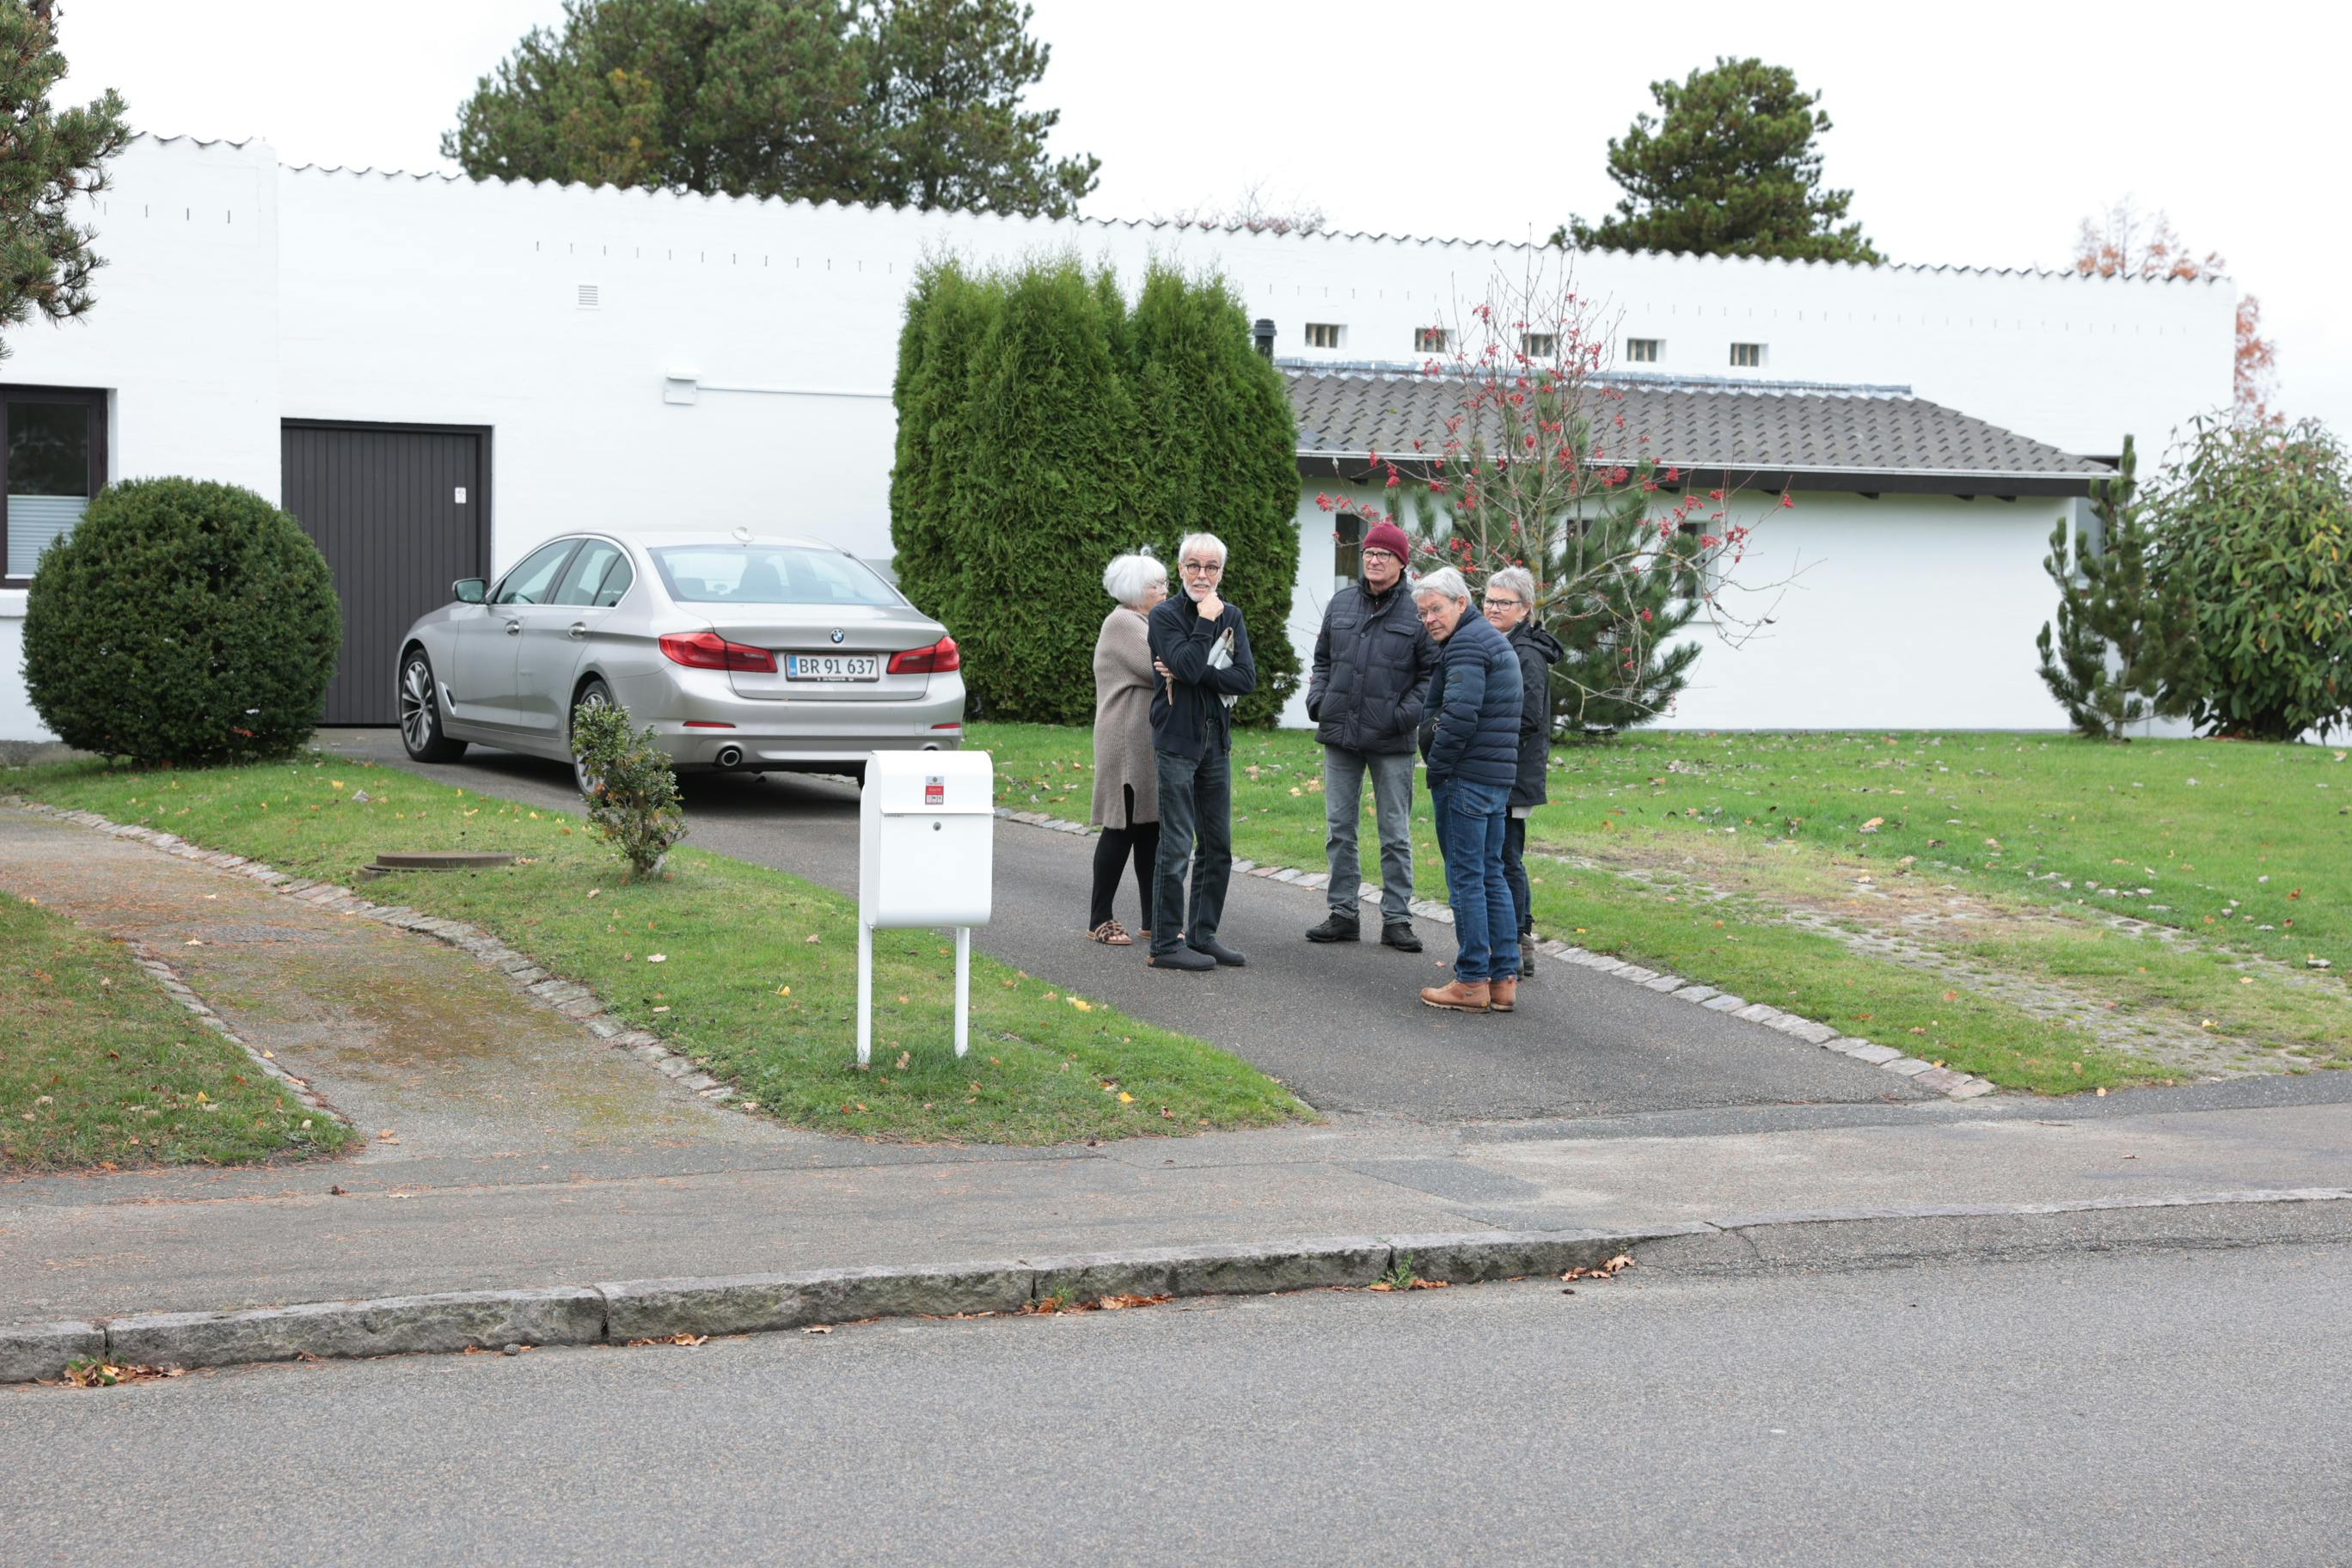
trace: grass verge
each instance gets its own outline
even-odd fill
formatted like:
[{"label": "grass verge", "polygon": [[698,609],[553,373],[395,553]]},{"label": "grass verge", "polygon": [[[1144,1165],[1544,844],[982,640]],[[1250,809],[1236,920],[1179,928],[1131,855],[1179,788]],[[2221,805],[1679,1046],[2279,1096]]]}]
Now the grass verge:
[{"label": "grass verge", "polygon": [[[2352,999],[2339,975],[2352,962],[2352,771],[2337,750],[2148,742],[2118,748],[2059,737],[1987,734],[1724,735],[1662,733],[1555,752],[1548,805],[1530,820],[1530,842],[1565,857],[1533,868],[1536,925],[1547,933],[1761,1000],[2011,1087],[2050,1092],[2167,1080],[2233,1055],[2240,1067],[2352,1066]],[[1303,731],[1248,731],[1236,742],[1235,852],[1263,863],[1320,868],[1325,835],[1319,747]],[[996,755],[1001,805],[1084,818],[1091,797],[1091,735],[1081,728],[975,724],[968,741]],[[2095,1024],[2084,1027],[1787,920],[1792,910],[1895,934],[1923,950],[2079,1004]],[[1444,874],[1424,816],[1415,817],[1419,894],[1443,900]],[[2140,1039],[2181,1029],[2210,1039],[2189,1058]],[[2173,930],[2170,942],[2115,930],[2099,917],[2118,914]],[[1380,878],[1366,796],[1364,878]],[[1955,897],[1969,907],[1948,921],[1932,917]],[[1702,897],[1698,881],[1731,895]]]},{"label": "grass verge", "polygon": [[9,1040],[0,1056],[0,1167],[17,1173],[57,1169],[190,1163],[241,1163],[340,1149],[353,1135],[349,1128],[290,1098],[240,1049],[202,1026],[114,942],[19,897],[0,897],[0,995],[5,995]]},{"label": "grass verge", "polygon": [[212,771],[144,773],[83,763],[21,770],[4,781],[29,797],[161,829],[299,875],[345,882],[379,851],[496,847],[522,857],[519,865],[484,873],[417,875],[370,884],[371,897],[479,925],[557,973],[591,986],[618,1020],[653,1032],[740,1089],[752,1108],[805,1128],[914,1140],[959,1140],[1023,1144],[1273,1125],[1313,1114],[1276,1080],[1210,1044],[1143,1023],[975,954],[971,1055],[952,1057],[952,943],[927,931],[876,933],[875,1057],[869,1071],[856,1068],[856,931],[854,901],[790,876],[681,846],[665,880],[624,883],[620,858],[572,814],[543,811],[371,764],[306,757],[290,763]]}]

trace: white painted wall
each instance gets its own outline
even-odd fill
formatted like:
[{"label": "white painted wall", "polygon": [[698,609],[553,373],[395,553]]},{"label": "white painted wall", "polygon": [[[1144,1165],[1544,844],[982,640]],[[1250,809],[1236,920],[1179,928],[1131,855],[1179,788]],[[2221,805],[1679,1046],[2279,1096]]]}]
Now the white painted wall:
[{"label": "white painted wall", "polygon": [[[237,483],[275,499],[278,491],[278,161],[269,148],[140,141],[120,161],[121,178],[91,213],[106,265],[94,278],[95,309],[79,321],[54,325],[39,320],[9,331],[0,383],[110,390],[108,479],[176,474]],[[30,709],[21,681],[24,590],[0,589],[0,740],[53,740]]]},{"label": "white painted wall", "polygon": [[[109,266],[85,323],[16,331],[0,380],[111,388],[115,476],[174,472],[232,479],[276,497],[282,416],[490,426],[494,568],[558,531],[588,523],[750,521],[826,538],[867,556],[887,556],[891,381],[903,297],[920,258],[947,248],[982,264],[1072,247],[1136,279],[1150,257],[1224,268],[1255,314],[1277,321],[1279,353],[1312,359],[1412,361],[1412,329],[1457,315],[1497,268],[1523,269],[1525,247],[1365,237],[1208,235],[1121,225],[826,206],[278,167],[269,148],[142,140],[126,152],[96,220]],[[2227,285],[2142,284],[2016,274],[1597,255],[1580,259],[1579,288],[1623,312],[1624,332],[1666,340],[1659,372],[1727,375],[1730,342],[1767,342],[1769,361],[1753,377],[1906,384],[1925,396],[2075,451],[2110,452],[2130,429],[2153,454],[2173,424],[2228,400],[2234,296]],[[14,677],[21,595],[0,594],[0,739],[37,734]],[[1328,584],[1328,522],[1317,514],[1301,569],[1307,648]],[[1851,703],[1822,689],[1818,718],[1786,706],[1787,722],[1839,722]],[[1307,350],[1307,321],[1345,326],[1339,351]],[[685,372],[700,386],[690,404],[665,402],[665,376]],[[1840,592],[1868,589],[1864,573],[1837,577]],[[595,285],[599,309],[578,308],[579,285]],[[2029,574],[2041,552],[2037,535],[2019,560]]]}]

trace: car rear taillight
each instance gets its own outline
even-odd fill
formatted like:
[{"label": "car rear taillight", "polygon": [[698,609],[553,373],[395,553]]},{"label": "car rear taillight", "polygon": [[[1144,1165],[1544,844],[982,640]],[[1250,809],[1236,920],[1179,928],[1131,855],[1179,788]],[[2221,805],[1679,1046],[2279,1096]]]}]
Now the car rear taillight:
[{"label": "car rear taillight", "polygon": [[944,636],[936,643],[924,647],[904,651],[892,656],[887,666],[888,673],[944,673],[960,670],[961,655],[952,637]]},{"label": "car rear taillight", "polygon": [[730,641],[709,630],[695,634],[663,635],[658,640],[661,652],[672,661],[690,668],[758,673],[776,673],[775,657],[768,650]]}]

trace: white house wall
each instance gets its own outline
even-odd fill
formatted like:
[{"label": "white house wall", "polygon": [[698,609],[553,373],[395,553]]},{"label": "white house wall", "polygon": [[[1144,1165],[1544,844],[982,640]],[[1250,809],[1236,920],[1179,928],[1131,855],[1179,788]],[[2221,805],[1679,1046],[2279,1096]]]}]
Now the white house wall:
[{"label": "white house wall", "polygon": [[[230,479],[278,496],[281,418],[486,426],[491,429],[492,566],[501,567],[551,533],[585,523],[749,521],[814,534],[873,558],[889,554],[887,496],[895,431],[889,389],[906,289],[923,256],[951,250],[982,266],[1056,249],[1113,263],[1131,288],[1152,256],[1226,271],[1253,313],[1276,321],[1278,353],[1308,360],[1412,362],[1413,329],[1456,318],[1497,268],[1517,273],[1536,253],[1519,247],[1351,236],[1259,236],[281,168],[268,147],[140,140],[124,153],[95,220],[108,266],[86,322],[13,331],[0,380],[110,389],[112,475],[180,473]],[[1595,254],[1578,260],[1580,289],[1622,316],[1623,334],[1664,339],[1665,374],[1891,384],[2070,450],[2110,453],[2130,430],[2153,452],[2165,430],[2229,398],[2234,294],[2228,285],[2136,283],[2009,273]],[[0,738],[37,733],[14,679],[0,679]],[[14,672],[22,595],[0,593],[0,670]],[[1732,341],[1767,343],[1765,366],[1739,373],[1727,363]],[[1782,705],[1787,722],[1845,722],[1826,691],[1821,711]],[[1306,348],[1309,321],[1346,329],[1338,350]]]}]

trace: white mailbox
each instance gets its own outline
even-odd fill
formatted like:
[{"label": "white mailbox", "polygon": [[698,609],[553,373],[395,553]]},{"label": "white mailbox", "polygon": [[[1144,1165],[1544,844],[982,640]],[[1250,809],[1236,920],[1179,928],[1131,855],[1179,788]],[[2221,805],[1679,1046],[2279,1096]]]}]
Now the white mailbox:
[{"label": "white mailbox", "polygon": [[873,929],[954,927],[956,964],[955,1051],[959,1058],[968,1051],[970,931],[991,919],[992,900],[993,759],[985,752],[899,752],[872,753],[866,762],[861,805],[857,1060],[870,1062]]}]

